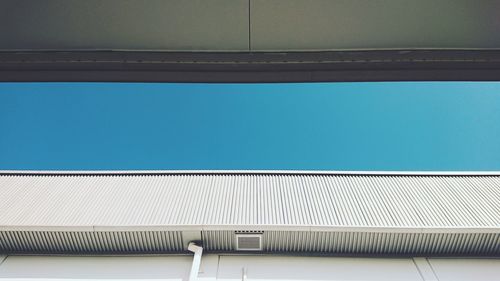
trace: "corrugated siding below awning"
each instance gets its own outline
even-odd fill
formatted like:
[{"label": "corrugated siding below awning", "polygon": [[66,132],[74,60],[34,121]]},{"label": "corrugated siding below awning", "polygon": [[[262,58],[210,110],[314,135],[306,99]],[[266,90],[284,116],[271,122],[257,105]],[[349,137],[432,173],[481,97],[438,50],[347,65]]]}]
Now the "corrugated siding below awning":
[{"label": "corrugated siding below awning", "polygon": [[[305,232],[283,231],[264,231],[262,240],[264,252],[283,253],[309,253],[316,252],[340,255],[350,255],[354,254],[365,255],[382,255],[421,256],[431,255],[436,256],[491,256],[500,255],[500,235],[492,233],[388,233],[366,232]],[[203,231],[202,240],[207,250],[216,252],[225,251],[231,252],[235,250],[235,233],[231,231]]]}]

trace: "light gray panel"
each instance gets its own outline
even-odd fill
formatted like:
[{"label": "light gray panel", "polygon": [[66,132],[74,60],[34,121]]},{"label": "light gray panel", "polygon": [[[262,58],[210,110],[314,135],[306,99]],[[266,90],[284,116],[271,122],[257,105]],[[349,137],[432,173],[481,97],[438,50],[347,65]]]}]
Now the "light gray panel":
[{"label": "light gray panel", "polygon": [[0,278],[14,278],[19,280],[19,278],[50,279],[120,279],[133,279],[178,280],[187,280],[193,257],[187,256],[153,257],[55,257],[27,256],[9,256],[6,260],[0,267]]},{"label": "light gray panel", "polygon": [[298,281],[303,280],[344,280],[373,281],[377,280],[382,281],[399,281],[403,280],[408,281],[421,281],[418,271],[411,259],[391,259],[343,258],[319,257],[280,257],[258,256],[243,256],[239,257],[229,256],[221,256],[219,266],[218,280],[257,280],[261,281],[270,280],[279,280],[283,281],[290,280]]},{"label": "light gray panel", "polygon": [[429,261],[439,281],[474,281],[478,280],[485,281],[500,281],[500,259],[452,259],[430,258]]},{"label": "light gray panel", "polygon": [[498,14],[500,10],[500,1],[474,0],[380,0],[376,1],[360,0],[251,0],[251,50],[318,50],[392,48],[500,48],[500,18]]},{"label": "light gray panel", "polygon": [[[438,279],[421,278],[419,272],[421,268],[409,258],[389,258],[291,257],[203,255],[202,261],[198,278],[204,280],[257,280],[261,281],[270,280],[282,281],[291,280],[295,281],[306,280],[350,280],[367,281],[382,280],[386,281],[395,280],[419,280],[461,281],[470,280],[498,280],[500,259],[428,259],[432,264],[432,270],[440,275]],[[40,280],[181,280],[187,280],[193,256],[168,256],[140,257],[136,256],[120,257],[70,256],[9,256],[4,264],[0,265],[0,278],[5,281]],[[441,274],[447,270],[449,275]]]},{"label": "light gray panel", "polygon": [[23,0],[0,0],[0,49],[121,49],[146,50],[248,50],[248,0],[146,0]]}]

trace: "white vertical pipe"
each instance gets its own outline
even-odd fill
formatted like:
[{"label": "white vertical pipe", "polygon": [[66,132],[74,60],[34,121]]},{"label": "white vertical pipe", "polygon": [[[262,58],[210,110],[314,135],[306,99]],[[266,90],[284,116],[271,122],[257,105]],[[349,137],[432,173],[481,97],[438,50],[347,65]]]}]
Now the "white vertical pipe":
[{"label": "white vertical pipe", "polygon": [[194,253],[194,255],[190,273],[189,277],[189,281],[195,281],[197,280],[200,267],[201,263],[201,259],[203,251],[202,247],[196,245],[195,243],[191,242],[188,246],[188,250]]}]

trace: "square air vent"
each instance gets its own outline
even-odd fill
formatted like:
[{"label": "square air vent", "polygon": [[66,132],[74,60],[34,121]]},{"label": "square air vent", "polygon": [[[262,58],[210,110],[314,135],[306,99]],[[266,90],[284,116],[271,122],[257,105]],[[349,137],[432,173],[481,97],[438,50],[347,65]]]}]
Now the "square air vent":
[{"label": "square air vent", "polygon": [[261,251],[262,249],[262,234],[258,233],[257,234],[249,233],[236,233],[236,250],[239,251]]}]

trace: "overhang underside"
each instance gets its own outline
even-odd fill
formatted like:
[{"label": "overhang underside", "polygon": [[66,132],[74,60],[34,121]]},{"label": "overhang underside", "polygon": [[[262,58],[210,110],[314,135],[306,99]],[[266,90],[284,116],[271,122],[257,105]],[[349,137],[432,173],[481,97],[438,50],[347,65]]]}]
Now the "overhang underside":
[{"label": "overhang underside", "polygon": [[63,0],[1,0],[0,5],[0,81],[7,82],[57,81],[160,82],[317,82],[342,81],[500,81],[500,23],[498,19],[499,1],[449,0],[441,1],[386,0],[381,2],[357,0],[219,0],[210,1],[154,0],[149,1],[131,0],[89,0],[85,1]]},{"label": "overhang underside", "polygon": [[500,45],[500,22],[498,18],[500,1],[449,0],[434,1],[390,0],[379,1],[349,0],[194,0],[190,1],[176,0],[85,0],[1,0],[0,5],[0,49],[6,51],[35,50],[106,50],[161,51],[247,52],[318,51],[392,49],[498,49]]},{"label": "overhang underside", "polygon": [[184,252],[190,241],[200,241],[208,252],[237,252],[236,234],[258,234],[262,236],[262,253],[311,253],[333,255],[472,256],[500,256],[500,177],[494,174],[476,175],[407,175],[311,173],[248,172],[238,173],[227,172],[133,173],[120,172],[108,173],[8,173],[0,175],[0,251],[7,253],[163,253]]}]

